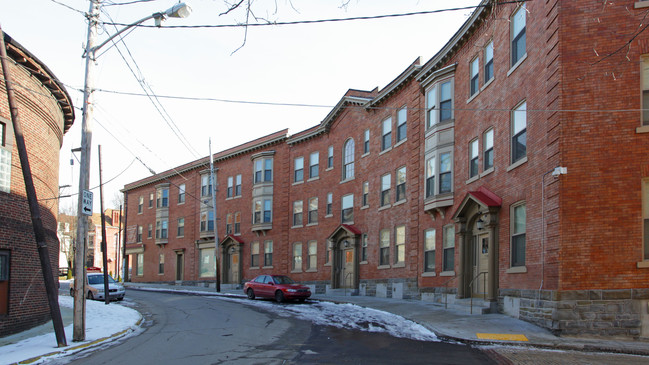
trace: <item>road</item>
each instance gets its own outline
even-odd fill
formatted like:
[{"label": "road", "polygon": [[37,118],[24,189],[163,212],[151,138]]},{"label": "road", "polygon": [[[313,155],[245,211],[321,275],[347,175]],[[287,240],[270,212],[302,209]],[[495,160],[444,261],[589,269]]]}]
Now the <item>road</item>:
[{"label": "road", "polygon": [[[91,350],[74,356],[71,364],[214,364],[431,364],[495,364],[485,353],[469,346],[440,342],[426,342],[393,337],[386,334],[339,329],[331,326],[316,325],[307,319],[289,318],[246,304],[245,300],[222,300],[217,298],[130,290],[126,301],[145,316],[144,331],[139,335],[125,339],[107,348]],[[274,305],[310,305],[306,304],[278,304]]]}]

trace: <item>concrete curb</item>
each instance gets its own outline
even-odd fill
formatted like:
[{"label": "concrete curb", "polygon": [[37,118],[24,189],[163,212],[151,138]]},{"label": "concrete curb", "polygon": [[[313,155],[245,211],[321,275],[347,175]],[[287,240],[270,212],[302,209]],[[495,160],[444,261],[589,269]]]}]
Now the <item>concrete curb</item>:
[{"label": "concrete curb", "polygon": [[74,346],[67,347],[61,350],[41,355],[10,364],[12,365],[21,364],[30,364],[48,357],[59,355],[65,356],[74,354],[86,349],[94,348],[109,342],[125,337],[130,332],[134,332],[138,328],[139,328],[144,320],[143,316],[140,314],[139,320],[133,325],[126,329],[111,335],[89,342],[84,343]]}]

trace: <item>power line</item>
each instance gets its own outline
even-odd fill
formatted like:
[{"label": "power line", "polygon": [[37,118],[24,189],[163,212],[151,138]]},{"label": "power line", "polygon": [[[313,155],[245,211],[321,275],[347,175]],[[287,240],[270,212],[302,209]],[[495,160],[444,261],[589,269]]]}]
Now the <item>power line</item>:
[{"label": "power line", "polygon": [[49,0],[51,1],[54,3],[55,3],[78,13],[79,13],[84,16],[86,15],[86,13],[80,10],[74,8],[68,5],[55,0]]}]

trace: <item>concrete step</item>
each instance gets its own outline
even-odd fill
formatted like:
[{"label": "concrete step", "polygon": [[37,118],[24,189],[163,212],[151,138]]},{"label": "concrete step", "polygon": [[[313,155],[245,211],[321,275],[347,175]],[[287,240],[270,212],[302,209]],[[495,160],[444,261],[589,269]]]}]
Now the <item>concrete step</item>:
[{"label": "concrete step", "polygon": [[456,299],[451,303],[448,304],[448,309],[454,311],[466,314],[479,315],[486,314],[490,313],[490,302],[485,301],[481,298],[473,298],[471,301],[471,298],[465,298],[461,299]]},{"label": "concrete step", "polygon": [[359,296],[358,289],[354,289],[346,288],[348,289],[343,288],[337,289],[332,289],[328,287],[326,289],[326,295],[331,296]]}]

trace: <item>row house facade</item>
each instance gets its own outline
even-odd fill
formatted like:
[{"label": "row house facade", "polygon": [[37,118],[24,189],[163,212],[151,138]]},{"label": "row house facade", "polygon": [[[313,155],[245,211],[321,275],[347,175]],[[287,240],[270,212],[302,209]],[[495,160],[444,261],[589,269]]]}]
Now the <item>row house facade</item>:
[{"label": "row house facade", "polygon": [[[490,309],[520,318],[563,334],[581,333],[634,337],[649,336],[649,134],[649,117],[642,111],[649,106],[649,36],[640,25],[649,10],[649,1],[625,1],[603,4],[584,1],[499,2],[484,0],[433,59],[421,64],[418,58],[384,88],[369,91],[349,90],[320,124],[290,136],[285,130],[215,154],[216,181],[211,186],[208,157],[126,185],[126,247],[133,281],[150,281],[211,283],[215,280],[215,251],[223,283],[237,285],[260,274],[281,273],[312,286],[316,293],[343,288],[359,295],[455,302],[481,297]],[[211,198],[215,190],[216,226]]]}]

